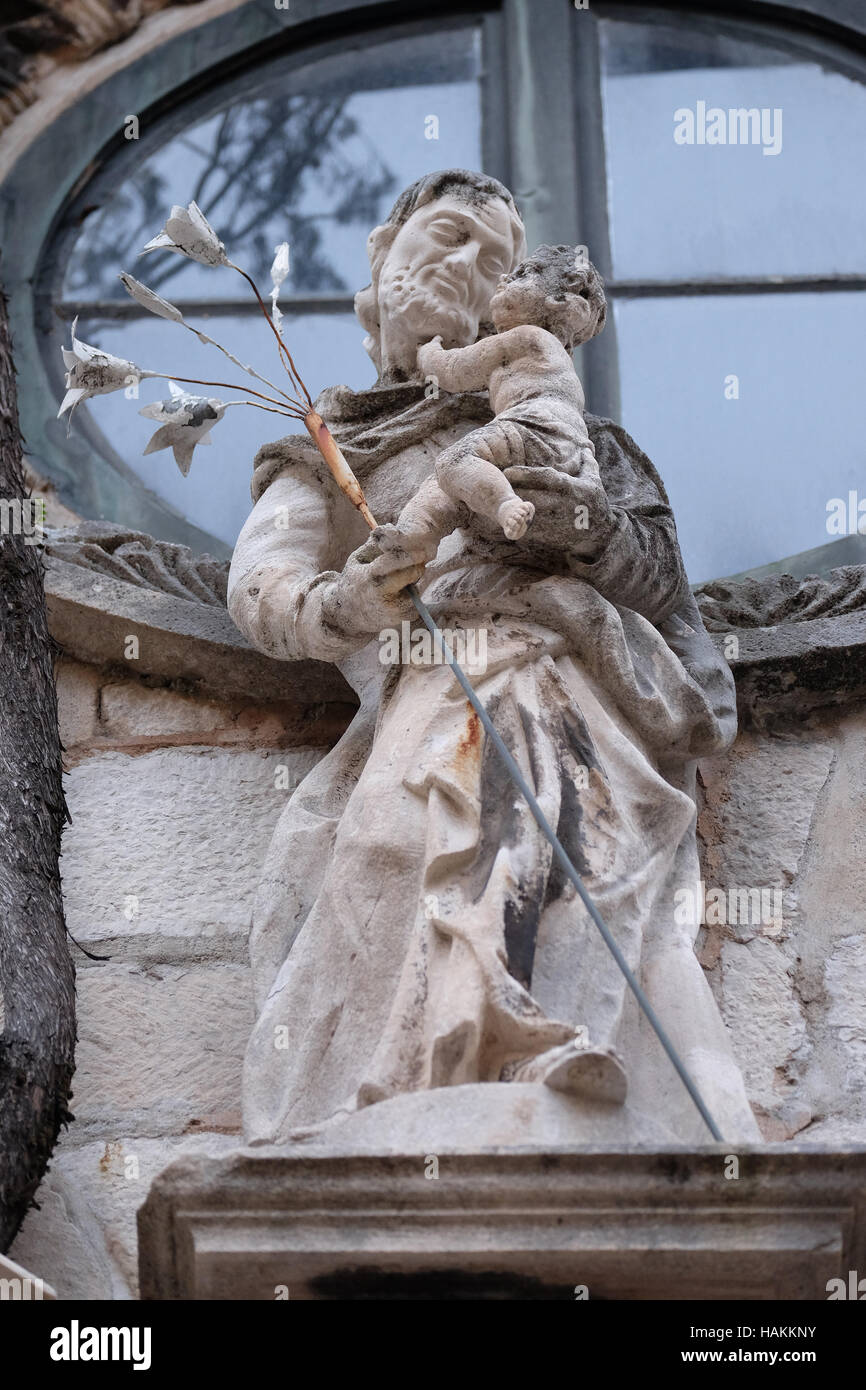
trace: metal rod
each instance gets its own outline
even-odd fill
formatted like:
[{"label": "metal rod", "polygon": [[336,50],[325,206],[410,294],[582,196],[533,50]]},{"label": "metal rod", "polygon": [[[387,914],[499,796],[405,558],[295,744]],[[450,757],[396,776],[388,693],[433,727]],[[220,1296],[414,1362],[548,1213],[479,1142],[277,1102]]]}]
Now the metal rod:
[{"label": "metal rod", "polygon": [[550,844],[559,863],[573,884],[658,1038],[714,1139],[723,1143],[723,1138],[688,1071],[680,1058],[645,993],[630,968],[609,929],[585,887],[580,876],[525,779],[519,766],[498,732],[413,583],[406,589],[422,620],[434,639],[465,693],[513,781],[525,799],[537,823]]}]

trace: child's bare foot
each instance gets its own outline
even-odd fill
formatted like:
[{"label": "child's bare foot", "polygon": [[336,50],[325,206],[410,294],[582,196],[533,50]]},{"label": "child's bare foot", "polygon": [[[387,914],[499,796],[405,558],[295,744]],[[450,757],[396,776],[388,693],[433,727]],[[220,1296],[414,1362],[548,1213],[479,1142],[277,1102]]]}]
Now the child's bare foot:
[{"label": "child's bare foot", "polygon": [[497,518],[507,539],[514,540],[521,538],[525,533],[534,516],[535,509],[533,504],[515,497],[504,501],[498,509]]}]

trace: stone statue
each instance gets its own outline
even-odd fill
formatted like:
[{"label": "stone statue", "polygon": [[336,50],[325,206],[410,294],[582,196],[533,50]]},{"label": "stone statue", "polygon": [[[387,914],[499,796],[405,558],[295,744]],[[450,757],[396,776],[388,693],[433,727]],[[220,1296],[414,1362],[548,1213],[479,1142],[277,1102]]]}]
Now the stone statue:
[{"label": "stone statue", "polygon": [[737,730],[732,677],[707,635],[684,574],[671,510],[655,468],[620,426],[588,415],[566,348],[601,327],[604,296],[572,248],[542,248],[513,280],[526,252],[523,226],[510,193],[492,177],[451,169],[413,183],[368,241],[373,282],[355,301],[380,378],[371,390],[327,389],[316,403],[383,525],[372,537],[339,491],[310,439],[292,435],[259,451],[252,486],[255,505],[236,545],[229,579],[228,610],[247,639],[274,658],[334,661],[358,693],[361,707],[341,741],[298,786],[277,827],[265,862],[250,939],[258,1011],[244,1069],[245,1128],[250,1143],[291,1143],[360,1125],[434,1145],[437,1133],[474,1143],[705,1142],[708,1132],[610,956],[441,657],[383,660],[382,638],[418,620],[404,588],[415,582],[441,627],[486,633],[486,662],[472,682],[606,919],[728,1141],[760,1138],[725,1031],[694,951],[697,924],[680,921],[673,894],[699,879],[695,838],[694,759],[728,747]]}]

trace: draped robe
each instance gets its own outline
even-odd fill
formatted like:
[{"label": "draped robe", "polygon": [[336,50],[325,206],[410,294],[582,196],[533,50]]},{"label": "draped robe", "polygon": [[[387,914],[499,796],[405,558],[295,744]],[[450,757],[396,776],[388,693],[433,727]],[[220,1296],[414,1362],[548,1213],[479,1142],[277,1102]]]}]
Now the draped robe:
[{"label": "draped robe", "polygon": [[[379,635],[344,633],[327,596],[347,557],[369,534],[305,437],[290,437],[260,450],[253,480],[255,507],[239,538],[231,568],[228,608],[250,642],[276,658],[334,660],[361,698],[359,711],[341,740],[295,790],[274,832],[258,892],[250,941],[257,1015],[245,1062],[244,1115],[249,1142],[285,1142],[293,1133],[402,1093],[476,1082],[497,1083],[510,1065],[568,1040],[582,1027],[593,1045],[617,1047],[629,1076],[629,1105],[659,1118],[672,1139],[705,1141],[704,1124],[630,994],[613,959],[497,757],[447,665],[384,663]],[[655,468],[620,426],[586,415],[614,525],[600,553],[590,560],[540,547],[530,528],[523,542],[507,542],[487,524],[445,538],[419,587],[441,626],[486,632],[487,668],[473,674],[473,685],[523,771],[729,1140],[759,1138],[725,1029],[694,951],[697,924],[680,922],[674,894],[700,879],[695,842],[694,759],[728,747],[737,730],[732,676],[707,635],[684,576],[671,509]],[[416,383],[357,392],[335,387],[317,402],[381,522],[394,520],[445,447],[491,416],[486,392],[428,398]]]}]

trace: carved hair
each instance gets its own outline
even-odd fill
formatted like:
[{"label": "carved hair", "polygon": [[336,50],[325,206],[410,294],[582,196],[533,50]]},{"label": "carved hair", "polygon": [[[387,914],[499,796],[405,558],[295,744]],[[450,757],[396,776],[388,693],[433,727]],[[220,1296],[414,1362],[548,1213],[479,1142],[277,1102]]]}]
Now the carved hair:
[{"label": "carved hair", "polygon": [[[539,280],[544,298],[561,303],[561,308],[547,309],[537,322],[560,339],[570,352],[578,341],[585,341],[601,332],[606,320],[606,302],[602,277],[594,265],[589,261],[586,248],[563,245],[553,246],[541,245],[510,274],[511,279],[523,273],[529,273]],[[586,299],[594,315],[595,321],[591,332],[578,337],[572,333],[572,317],[570,312],[569,297],[579,295]]]},{"label": "carved hair", "polygon": [[363,345],[377,366],[381,368],[380,353],[380,328],[378,304],[378,284],[380,271],[391,245],[399,230],[418,209],[443,197],[451,196],[476,206],[494,199],[501,199],[509,211],[513,246],[512,267],[526,252],[525,232],[521,216],[510,191],[495,178],[473,171],[461,169],[449,169],[428,174],[412,184],[398,197],[385,222],[371,232],[367,242],[371,269],[372,283],[357,293],[354,302],[356,315],[368,335]]}]

